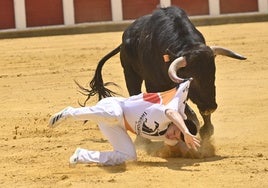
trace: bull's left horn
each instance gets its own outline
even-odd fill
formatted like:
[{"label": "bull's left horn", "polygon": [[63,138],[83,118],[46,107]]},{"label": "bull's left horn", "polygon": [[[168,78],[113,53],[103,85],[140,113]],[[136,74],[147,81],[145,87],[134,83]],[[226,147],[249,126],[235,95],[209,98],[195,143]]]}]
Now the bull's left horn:
[{"label": "bull's left horn", "polygon": [[187,64],[187,63],[184,57],[180,57],[176,59],[170,64],[170,66],[168,70],[168,74],[171,80],[175,82],[176,83],[180,83],[184,81],[185,80],[177,76],[177,70],[179,70],[181,68],[186,66]]},{"label": "bull's left horn", "polygon": [[212,46],[209,48],[211,48],[215,56],[216,55],[222,55],[237,59],[244,60],[247,58],[235,52],[225,48],[218,46]]}]

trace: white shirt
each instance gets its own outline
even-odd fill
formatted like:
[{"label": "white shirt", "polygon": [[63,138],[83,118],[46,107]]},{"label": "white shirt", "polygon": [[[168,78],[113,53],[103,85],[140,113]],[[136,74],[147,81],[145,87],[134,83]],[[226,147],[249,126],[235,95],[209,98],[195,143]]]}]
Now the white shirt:
[{"label": "white shirt", "polygon": [[190,85],[190,81],[185,81],[179,85],[179,87],[170,90],[165,92],[153,93],[142,93],[138,95],[133,96],[123,101],[122,107],[124,112],[125,121],[128,125],[136,134],[149,139],[156,140],[161,140],[165,141],[168,145],[174,145],[178,142],[175,140],[170,140],[165,137],[165,134],[169,124],[172,122],[165,114],[166,109],[173,109],[179,112],[183,118],[183,120],[187,118],[184,112],[185,108],[185,103],[187,99],[188,90]]}]

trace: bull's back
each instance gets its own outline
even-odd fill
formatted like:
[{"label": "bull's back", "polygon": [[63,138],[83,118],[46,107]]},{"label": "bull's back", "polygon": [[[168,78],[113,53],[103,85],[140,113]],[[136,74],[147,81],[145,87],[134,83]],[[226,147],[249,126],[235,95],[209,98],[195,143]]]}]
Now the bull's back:
[{"label": "bull's back", "polygon": [[185,46],[190,45],[195,45],[195,43],[205,43],[205,40],[203,36],[195,27],[191,22],[188,17],[184,10],[177,7],[168,7],[155,10],[152,14],[143,16],[139,18],[130,25],[125,31],[123,35],[122,42],[122,47],[129,58],[142,61],[142,63],[148,63],[148,61],[153,61],[158,60],[159,64],[159,57],[161,58],[165,54],[167,49],[177,54],[175,55],[181,55],[180,53]]},{"label": "bull's back", "polygon": [[142,31],[143,31],[146,24],[149,20],[151,16],[152,15],[146,15],[142,17],[141,17],[136,20],[128,27],[126,29],[123,34],[122,41],[122,48],[124,48],[124,53],[127,53],[130,58],[137,58],[138,54],[139,43],[141,39]]},{"label": "bull's back", "polygon": [[120,54],[123,67],[130,67],[144,80],[148,83],[148,87],[146,86],[147,90],[151,92],[167,90],[173,88],[174,84],[170,79],[167,71],[170,64],[163,61],[163,56],[168,49],[180,57],[183,48],[187,45],[193,45],[197,42],[204,42],[204,39],[202,35],[194,26],[190,21],[183,9],[175,7],[169,7],[158,9],[151,15],[147,15],[139,18],[128,27],[123,34],[121,51]]}]

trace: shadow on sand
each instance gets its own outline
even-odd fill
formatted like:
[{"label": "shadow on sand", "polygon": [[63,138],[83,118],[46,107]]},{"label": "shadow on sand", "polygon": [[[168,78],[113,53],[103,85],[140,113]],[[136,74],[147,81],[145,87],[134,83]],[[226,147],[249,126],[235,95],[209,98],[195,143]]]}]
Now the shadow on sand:
[{"label": "shadow on sand", "polygon": [[201,146],[197,151],[189,150],[189,152],[183,156],[178,152],[174,154],[173,151],[168,150],[168,147],[164,146],[163,142],[149,142],[145,144],[140,145],[136,145],[137,150],[142,151],[151,156],[156,157],[164,158],[166,160],[161,162],[147,161],[140,161],[138,156],[138,161],[132,162],[127,162],[121,165],[115,166],[98,166],[109,173],[120,173],[124,172],[133,168],[153,167],[165,167],[174,170],[179,170],[183,171],[188,170],[183,167],[192,166],[198,166],[202,163],[208,162],[212,162],[224,159],[225,157],[215,155],[215,148],[213,143],[213,139],[209,140],[204,140],[201,142]]}]

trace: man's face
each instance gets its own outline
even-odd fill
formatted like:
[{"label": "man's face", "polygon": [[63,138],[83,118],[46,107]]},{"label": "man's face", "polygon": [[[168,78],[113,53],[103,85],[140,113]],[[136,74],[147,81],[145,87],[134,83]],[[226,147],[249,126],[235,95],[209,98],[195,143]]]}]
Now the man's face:
[{"label": "man's face", "polygon": [[180,140],[181,138],[181,133],[180,129],[174,124],[172,122],[169,126],[165,135],[166,138],[172,140]]}]

